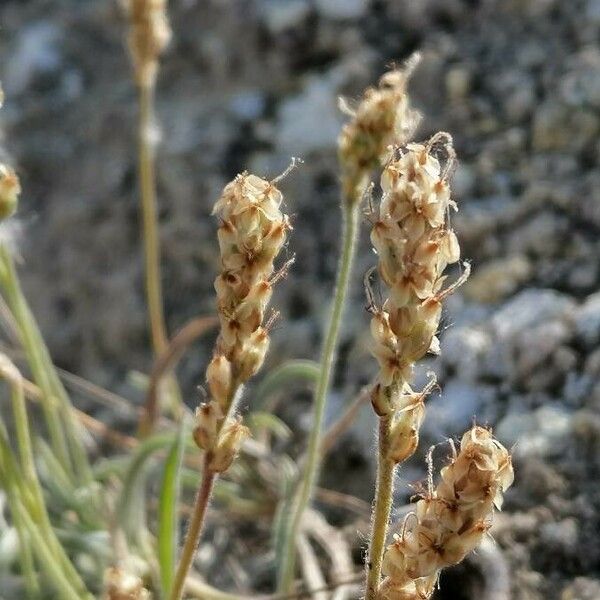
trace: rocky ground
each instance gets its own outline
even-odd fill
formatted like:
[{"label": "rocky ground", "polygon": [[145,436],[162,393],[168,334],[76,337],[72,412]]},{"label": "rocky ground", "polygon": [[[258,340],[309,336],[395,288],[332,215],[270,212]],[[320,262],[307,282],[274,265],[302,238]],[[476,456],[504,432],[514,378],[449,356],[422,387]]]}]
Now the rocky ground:
[{"label": "rocky ground", "polygon": [[[342,118],[335,107],[338,94],[354,97],[390,63],[421,49],[424,60],[411,85],[414,102],[425,114],[422,136],[442,128],[452,133],[461,162],[453,185],[461,211],[453,220],[466,257],[473,259],[473,277],[448,304],[442,336],[442,356],[422,368],[435,370],[444,393],[430,401],[422,447],[460,433],[476,418],[495,426],[499,439],[514,447],[517,478],[493,532],[507,562],[514,600],[597,600],[600,596],[600,292],[600,46],[600,2],[596,0],[254,0],[171,0],[174,37],[160,77],[158,113],[164,134],[158,164],[167,312],[172,331],[194,315],[212,311],[212,283],[218,259],[210,208],[223,183],[244,168],[268,175],[278,174],[295,154],[306,162],[282,184],[295,227],[289,249],[298,259],[275,301],[282,314],[270,358],[271,366],[291,357],[315,358],[335,270],[340,221],[337,206],[335,140]],[[0,6],[0,74],[8,100],[1,114],[4,143],[24,181],[21,248],[24,284],[58,364],[136,399],[127,373],[149,368],[139,246],[135,178],[135,96],[123,44],[123,25],[118,7],[112,1],[4,0]],[[364,234],[342,343],[331,417],[375,372],[366,347],[368,333],[360,275],[374,262]],[[325,484],[369,500],[373,473],[373,423],[367,409],[331,458]],[[186,360],[182,373],[191,398],[209,351],[209,342]],[[308,398],[299,394],[283,414],[299,430],[307,427]],[[402,482],[418,479],[423,473],[422,457],[402,473]],[[439,598],[461,600],[449,579]]]}]

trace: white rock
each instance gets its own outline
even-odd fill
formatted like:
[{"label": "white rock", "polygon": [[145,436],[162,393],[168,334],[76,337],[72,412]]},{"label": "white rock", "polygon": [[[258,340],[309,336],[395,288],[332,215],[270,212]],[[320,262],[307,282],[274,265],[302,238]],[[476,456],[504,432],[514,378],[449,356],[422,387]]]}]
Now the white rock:
[{"label": "white rock", "polygon": [[472,327],[457,327],[448,329],[441,341],[441,356],[444,363],[453,368],[460,379],[468,381],[475,381],[481,370],[481,361],[489,349],[491,341],[490,336],[480,328]]},{"label": "white rock", "polygon": [[492,318],[492,326],[500,339],[507,339],[524,330],[550,321],[566,317],[573,311],[575,304],[570,298],[553,290],[537,289],[529,289],[520,293],[505,304]]},{"label": "white rock", "polygon": [[277,34],[283,31],[291,29],[299,25],[310,12],[310,6],[307,0],[262,0],[260,7],[260,11],[267,27],[272,33]]},{"label": "white rock", "polygon": [[480,422],[488,422],[492,416],[488,410],[495,402],[495,393],[492,388],[483,386],[475,386],[459,380],[455,379],[450,381],[443,386],[441,395],[434,397],[427,401],[427,411],[423,431],[433,440],[438,441],[451,436],[459,435],[470,426],[475,417]]},{"label": "white rock", "polygon": [[4,68],[4,84],[6,91],[12,94],[19,94],[24,92],[38,74],[49,73],[55,71],[60,67],[61,61],[59,46],[60,30],[54,25],[48,22],[39,22],[26,27],[21,30],[17,39],[17,45]]},{"label": "white rock", "polygon": [[544,406],[531,413],[524,414],[519,412],[512,412],[503,418],[495,430],[497,438],[504,444],[508,446],[515,445],[514,452],[516,456],[527,456],[544,457],[560,455],[569,443],[569,435],[571,428],[572,415],[562,407],[556,406]]},{"label": "white rock", "polygon": [[315,5],[320,14],[324,17],[336,20],[340,20],[357,19],[363,16],[369,4],[368,0],[315,0]]},{"label": "white rock", "polygon": [[600,340],[600,292],[590,295],[580,307],[576,309],[574,317],[576,331],[578,335],[588,347],[594,347]]},{"label": "white rock", "polygon": [[311,77],[307,82],[303,91],[298,95],[284,102],[279,109],[279,123],[277,143],[281,151],[290,154],[303,156],[312,151],[334,147],[342,124],[342,119],[337,108],[336,101],[337,94],[334,78],[330,76],[324,77]]}]

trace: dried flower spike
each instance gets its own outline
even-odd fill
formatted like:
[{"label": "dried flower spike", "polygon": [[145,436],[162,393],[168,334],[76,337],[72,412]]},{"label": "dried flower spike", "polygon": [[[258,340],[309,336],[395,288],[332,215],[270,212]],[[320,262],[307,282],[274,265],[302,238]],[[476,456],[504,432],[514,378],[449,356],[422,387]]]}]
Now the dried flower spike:
[{"label": "dried flower spike", "polygon": [[215,281],[217,307],[221,328],[214,355],[206,371],[207,384],[211,395],[210,401],[198,408],[195,438],[198,445],[211,453],[210,461],[215,471],[226,470],[245,436],[246,430],[229,415],[236,391],[262,366],[269,344],[269,324],[263,324],[266,310],[272,294],[272,285],[286,272],[288,262],[280,272],[274,273],[274,260],[284,245],[287,233],[290,228],[288,217],[281,212],[282,194],[273,183],[244,172],[226,186],[213,211],[221,219],[218,232],[222,269]]},{"label": "dried flower spike", "polygon": [[[374,600],[378,594],[382,561],[393,491],[393,474],[396,465],[408,459],[418,447],[420,427],[425,414],[424,400],[435,384],[434,378],[422,392],[416,392],[410,387],[415,363],[429,351],[437,353],[440,347],[435,336],[440,322],[443,299],[465,280],[469,272],[468,266],[455,284],[444,288],[444,269],[461,258],[458,241],[448,222],[449,211],[456,208],[450,196],[448,177],[455,160],[450,135],[439,133],[424,144],[411,144],[395,150],[381,177],[382,197],[378,211],[371,214],[372,224],[371,240],[379,259],[377,269],[381,280],[389,288],[389,296],[381,306],[376,306],[367,276],[367,289],[371,313],[372,352],[379,365],[379,372],[371,396],[373,407],[380,420],[379,439],[378,479],[367,580],[367,600]],[[446,166],[442,166],[434,153],[440,147],[446,154]]]},{"label": "dried flower spike", "polygon": [[355,202],[359,200],[373,170],[380,166],[386,160],[389,146],[403,145],[408,142],[414,132],[419,121],[419,114],[410,108],[406,89],[409,78],[421,58],[415,53],[406,63],[403,69],[392,70],[383,75],[377,88],[367,89],[362,100],[354,111],[341,101],[341,109],[352,117],[351,121],[343,127],[338,144],[338,151],[342,172],[342,181],[344,197]]},{"label": "dried flower spike", "polygon": [[[371,323],[373,342],[372,351],[381,368],[371,397],[377,414],[393,416],[391,452],[395,462],[401,462],[413,453],[418,441],[418,430],[423,417],[423,394],[417,394],[409,387],[414,365],[429,350],[437,350],[436,333],[441,316],[442,300],[454,287],[443,289],[444,271],[447,265],[458,261],[460,254],[457,238],[447,223],[449,208],[456,208],[451,198],[446,172],[431,152],[439,135],[425,144],[409,144],[384,170],[381,180],[383,194],[378,215],[374,218],[371,239],[379,257],[378,272],[383,282],[389,287],[390,295],[381,308],[372,305],[373,316]],[[451,162],[453,155],[448,137],[446,149]]]},{"label": "dried flower spike", "polygon": [[511,458],[507,450],[493,438],[491,431],[482,427],[475,426],[462,437],[460,452],[441,470],[441,480],[436,489],[431,491],[417,502],[416,511],[406,517],[401,533],[387,549],[383,569],[387,577],[381,585],[379,600],[425,600],[431,597],[441,569],[460,562],[470,552],[475,549],[491,526],[494,508],[501,508],[504,493],[513,482],[513,472]]},{"label": "dried flower spike", "polygon": [[128,39],[128,44],[138,85],[145,87],[151,87],[155,82],[158,66],[158,59],[170,41],[171,32],[167,16],[167,0],[123,0],[130,20],[130,29]]}]

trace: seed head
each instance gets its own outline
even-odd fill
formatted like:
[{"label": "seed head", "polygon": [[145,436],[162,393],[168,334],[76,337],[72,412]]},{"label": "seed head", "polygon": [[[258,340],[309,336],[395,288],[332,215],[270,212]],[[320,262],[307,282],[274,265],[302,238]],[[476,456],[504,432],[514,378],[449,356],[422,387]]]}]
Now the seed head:
[{"label": "seed head", "polygon": [[223,472],[227,470],[240,450],[242,443],[250,434],[248,428],[243,425],[240,420],[234,420],[223,428],[219,435],[219,440],[215,449],[209,454],[210,458],[208,466],[213,472]]},{"label": "seed head", "polygon": [[123,0],[130,22],[130,28],[128,38],[128,44],[138,85],[143,86],[152,86],[155,82],[158,66],[158,59],[170,41],[171,31],[167,16],[167,0]]},{"label": "seed head", "polygon": [[[448,222],[449,210],[457,208],[451,198],[447,177],[455,157],[448,134],[438,134],[424,144],[411,144],[394,152],[395,156],[384,169],[381,179],[383,194],[378,210],[372,214],[371,240],[378,256],[378,274],[389,290],[389,296],[381,307],[375,306],[370,289],[372,352],[379,365],[379,372],[372,396],[372,403],[378,415],[392,418],[390,458],[401,463],[414,453],[418,443],[418,431],[424,415],[424,394],[415,394],[408,386],[413,376],[414,364],[429,351],[438,353],[439,345],[435,336],[441,316],[443,298],[457,286],[443,288],[445,267],[459,260],[460,252],[457,239]],[[444,167],[433,152],[440,144],[446,153],[447,163]],[[406,398],[413,398],[412,403],[406,403]]]},{"label": "seed head", "polygon": [[381,587],[380,598],[385,599],[398,598],[429,598],[441,569],[459,562],[478,545],[491,525],[494,507],[500,509],[503,494],[512,483],[513,473],[509,452],[484,428],[475,426],[462,437],[460,453],[442,469],[442,479],[437,487],[417,502],[416,511],[407,517],[402,528],[402,532],[386,550],[383,572],[387,577]]},{"label": "seed head", "polygon": [[351,115],[352,119],[342,130],[338,143],[339,158],[342,168],[342,179],[345,197],[357,201],[361,194],[356,191],[363,189],[371,172],[386,160],[389,145],[404,145],[410,138],[417,126],[419,119],[418,113],[410,108],[406,87],[411,74],[420,59],[416,53],[406,64],[403,69],[395,69],[384,74],[380,80],[378,88],[368,88],[362,100],[354,111],[342,103],[342,109]]}]

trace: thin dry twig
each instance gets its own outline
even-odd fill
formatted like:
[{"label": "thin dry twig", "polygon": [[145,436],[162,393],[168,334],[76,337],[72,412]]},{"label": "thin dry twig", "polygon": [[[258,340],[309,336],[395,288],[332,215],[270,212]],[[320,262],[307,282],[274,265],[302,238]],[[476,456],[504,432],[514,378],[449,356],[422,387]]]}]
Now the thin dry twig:
[{"label": "thin dry twig", "polygon": [[336,422],[331,425],[324,435],[321,446],[321,451],[322,455],[326,455],[331,449],[339,438],[350,428],[357,416],[359,411],[369,398],[371,386],[364,386],[342,415]]},{"label": "thin dry twig", "polygon": [[150,378],[145,406],[141,418],[139,428],[140,436],[145,437],[151,433],[155,425],[158,415],[158,394],[161,381],[175,366],[185,351],[190,345],[218,323],[217,317],[211,315],[194,318],[182,327],[169,342],[166,348],[157,358],[150,374]]},{"label": "thin dry twig", "polygon": [[329,600],[329,596],[325,590],[326,584],[325,578],[321,570],[318,559],[305,533],[300,533],[297,539],[297,549],[300,560],[301,570],[308,590],[314,600]]},{"label": "thin dry twig", "polygon": [[[353,569],[353,564],[350,547],[343,533],[339,530],[331,526],[320,513],[314,510],[308,510],[305,514],[303,522],[303,527],[306,534],[311,537],[321,546],[328,556],[331,562],[331,567],[330,574],[332,582],[338,582],[343,579],[345,574],[349,572]],[[343,600],[348,597],[349,590],[349,586],[339,586],[331,598],[337,600]]]}]

